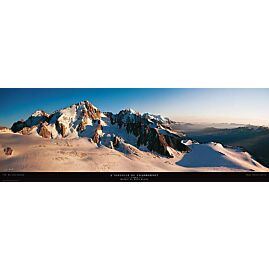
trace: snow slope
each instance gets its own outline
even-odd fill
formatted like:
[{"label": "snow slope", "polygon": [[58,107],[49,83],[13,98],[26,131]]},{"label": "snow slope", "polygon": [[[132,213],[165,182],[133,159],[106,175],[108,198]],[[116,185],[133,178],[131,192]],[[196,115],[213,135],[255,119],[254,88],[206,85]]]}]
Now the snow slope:
[{"label": "snow slope", "polygon": [[201,144],[191,144],[189,140],[187,143],[191,149],[189,153],[184,155],[184,156],[177,164],[184,167],[193,168],[197,168],[202,167],[211,168],[222,167],[225,169],[234,169],[254,171],[264,171],[267,169],[256,161],[253,160],[249,153],[241,151],[240,149],[224,148],[221,144],[217,143]]},{"label": "snow slope", "polygon": [[[149,152],[142,151],[132,145],[125,143],[121,145],[124,148],[120,151],[106,147],[99,147],[94,143],[89,142],[88,138],[64,139],[45,139],[39,136],[5,133],[0,134],[0,171],[65,171],[130,172],[209,172],[213,171],[222,172],[229,172],[234,171],[238,172],[245,171],[249,171],[268,172],[269,170],[253,160],[249,154],[238,150],[227,149],[218,144],[213,143],[204,145],[196,144],[191,145],[192,151],[188,153],[181,153],[172,149],[174,158],[168,158]],[[6,147],[11,147],[15,153],[10,156],[5,156],[3,149]]]}]

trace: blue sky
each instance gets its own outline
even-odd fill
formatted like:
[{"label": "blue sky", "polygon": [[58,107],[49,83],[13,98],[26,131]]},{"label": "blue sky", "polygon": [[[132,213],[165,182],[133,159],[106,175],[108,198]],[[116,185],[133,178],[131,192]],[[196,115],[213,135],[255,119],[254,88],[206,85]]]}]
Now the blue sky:
[{"label": "blue sky", "polygon": [[248,123],[262,125],[269,125],[269,89],[151,89],[147,88],[143,89],[135,89],[131,88],[127,89],[58,89],[51,88],[47,89],[21,89],[0,89],[0,97],[1,101],[0,114],[0,125],[9,126],[14,122],[22,118],[27,119],[35,110],[42,109],[49,113],[59,109],[84,100],[88,100],[103,111],[119,112],[123,108],[132,108],[141,112],[148,112],[156,114],[161,114],[178,121],[197,122],[227,122]]}]

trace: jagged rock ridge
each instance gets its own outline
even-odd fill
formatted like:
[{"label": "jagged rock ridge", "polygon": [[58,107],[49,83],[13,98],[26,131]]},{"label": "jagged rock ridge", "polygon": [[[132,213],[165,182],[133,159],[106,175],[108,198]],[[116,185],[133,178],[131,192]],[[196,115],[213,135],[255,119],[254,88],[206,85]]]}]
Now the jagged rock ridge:
[{"label": "jagged rock ridge", "polygon": [[141,114],[132,110],[123,110],[115,115],[111,113],[105,113],[109,118],[112,125],[116,125],[120,128],[125,128],[128,134],[133,134],[137,139],[136,146],[138,147],[145,146],[148,150],[157,152],[168,157],[174,157],[170,148],[174,149],[178,151],[185,152],[189,150],[187,146],[183,145],[181,142],[183,135],[182,133],[177,133],[171,130],[171,128],[166,124],[169,124],[169,119],[165,119],[160,117],[154,117],[154,115],[146,114],[141,115]]}]

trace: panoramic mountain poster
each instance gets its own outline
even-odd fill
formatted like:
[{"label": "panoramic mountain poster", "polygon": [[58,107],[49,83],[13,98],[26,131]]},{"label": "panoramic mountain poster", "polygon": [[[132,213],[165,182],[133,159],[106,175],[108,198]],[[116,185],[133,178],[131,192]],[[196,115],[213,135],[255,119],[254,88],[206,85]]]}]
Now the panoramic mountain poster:
[{"label": "panoramic mountain poster", "polygon": [[37,178],[48,172],[59,177],[65,176],[61,181],[66,181],[69,175],[83,175],[86,181],[98,180],[128,180],[136,178],[143,180],[159,180],[164,181],[163,172],[168,181],[171,176],[176,181],[182,181],[182,175],[220,174],[247,175],[259,176],[259,180],[265,180],[269,169],[269,89],[166,89],[156,88],[82,89],[23,88],[19,89],[0,89],[1,106],[0,111],[0,142],[1,146],[0,161],[1,180],[24,180],[33,173]]}]

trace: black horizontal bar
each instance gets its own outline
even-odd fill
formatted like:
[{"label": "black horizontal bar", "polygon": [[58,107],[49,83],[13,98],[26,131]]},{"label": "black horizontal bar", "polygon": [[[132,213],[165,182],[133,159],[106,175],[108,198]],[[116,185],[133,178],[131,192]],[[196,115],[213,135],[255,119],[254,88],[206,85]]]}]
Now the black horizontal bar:
[{"label": "black horizontal bar", "polygon": [[167,172],[155,173],[149,172],[108,172],[0,172],[0,182],[269,182],[269,173],[257,172],[189,172],[171,173]]}]

